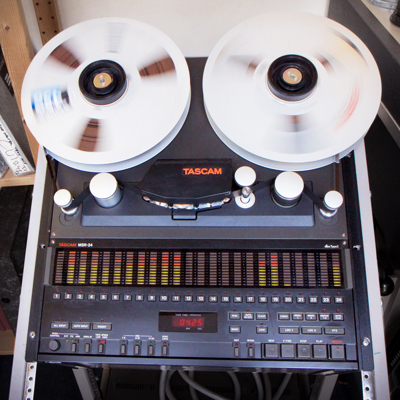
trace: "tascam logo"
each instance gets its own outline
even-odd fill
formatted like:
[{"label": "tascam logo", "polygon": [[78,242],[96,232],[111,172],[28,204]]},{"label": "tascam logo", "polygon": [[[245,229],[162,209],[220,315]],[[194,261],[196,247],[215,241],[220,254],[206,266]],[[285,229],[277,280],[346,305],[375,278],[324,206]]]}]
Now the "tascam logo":
[{"label": "tascam logo", "polygon": [[183,174],[186,175],[222,175],[222,168],[183,168]]}]

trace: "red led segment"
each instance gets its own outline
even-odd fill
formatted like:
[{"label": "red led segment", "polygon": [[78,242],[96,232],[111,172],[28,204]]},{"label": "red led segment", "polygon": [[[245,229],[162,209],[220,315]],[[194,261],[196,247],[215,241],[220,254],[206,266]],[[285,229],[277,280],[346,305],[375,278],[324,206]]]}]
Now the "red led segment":
[{"label": "red led segment", "polygon": [[185,317],[173,316],[172,319],[172,327],[183,327],[181,328],[190,327],[197,327],[201,328],[204,327],[204,318],[202,317]]}]

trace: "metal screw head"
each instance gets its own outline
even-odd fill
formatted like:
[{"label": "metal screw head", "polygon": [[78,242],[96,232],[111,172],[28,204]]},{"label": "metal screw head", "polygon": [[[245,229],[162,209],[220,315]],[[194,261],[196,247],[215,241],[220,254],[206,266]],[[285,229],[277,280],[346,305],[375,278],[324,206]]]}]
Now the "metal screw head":
[{"label": "metal screw head", "polygon": [[35,331],[31,331],[29,334],[30,338],[33,338],[31,339],[35,338],[36,334],[36,332]]},{"label": "metal screw head", "polygon": [[366,347],[370,345],[370,339],[366,337],[365,337],[363,338],[362,339],[362,345]]}]

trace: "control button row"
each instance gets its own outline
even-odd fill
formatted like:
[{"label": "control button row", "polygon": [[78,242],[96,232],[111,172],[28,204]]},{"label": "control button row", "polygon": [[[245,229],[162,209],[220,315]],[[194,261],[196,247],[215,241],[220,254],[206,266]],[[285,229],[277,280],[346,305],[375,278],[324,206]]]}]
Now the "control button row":
[{"label": "control button row", "polygon": [[64,329],[85,330],[91,330],[89,329],[98,330],[112,330],[112,324],[110,323],[100,323],[78,322],[51,322],[51,329]]},{"label": "control button row", "polygon": [[326,313],[318,313],[320,314],[314,313],[278,313],[278,320],[283,320],[304,321],[302,320],[311,321],[331,321],[329,320],[338,321],[344,321],[344,314],[340,313],[332,313],[334,314]]},{"label": "control button row", "polygon": [[[300,334],[301,330],[301,334],[310,335],[321,335],[323,331],[325,335],[345,335],[345,328],[337,327],[324,327],[326,328],[318,327],[278,327],[279,334]],[[268,327],[264,326],[259,326],[255,328],[257,334],[268,334]],[[237,325],[233,326],[229,326],[229,333],[234,333],[236,334],[241,333],[241,326]]]},{"label": "control button row", "polygon": [[306,344],[278,344],[274,343],[272,344],[264,344],[263,354],[264,358],[273,359],[277,359],[281,358],[288,359],[305,359],[324,360],[328,359],[335,360],[345,360],[345,345]]},{"label": "control button row", "polygon": [[[66,300],[71,300],[75,298],[77,300],[95,300],[106,301],[110,299],[113,301],[120,301],[121,299],[125,301],[132,301],[133,297],[137,301],[142,301],[146,300],[152,302],[157,301],[157,297],[160,302],[167,302],[171,300],[173,302],[181,302],[182,300],[185,302],[205,302],[216,303],[220,301],[223,303],[230,303],[232,299],[233,303],[257,303],[268,303],[268,296],[231,296],[223,296],[211,295],[207,296],[203,295],[182,295],[161,295],[157,296],[152,294],[148,295],[138,294],[134,295],[130,294],[112,294],[110,295],[106,293],[99,294],[91,293],[87,294],[79,293],[75,294],[69,293],[64,293],[63,298]],[[295,297],[291,296],[278,296],[271,296],[270,303],[295,303],[307,303],[307,298],[304,296],[299,296]],[[308,299],[308,303],[313,304],[319,303],[319,296],[309,296]],[[321,304],[331,304],[331,296],[325,296],[321,298]],[[336,304],[344,304],[344,299],[340,296],[335,296],[333,302]],[[52,297],[55,300],[61,300],[61,293],[55,292]]]},{"label": "control button row", "polygon": [[268,320],[268,313],[262,312],[253,313],[249,312],[229,312],[228,315],[228,319],[231,320],[255,320],[253,319],[260,320]]}]

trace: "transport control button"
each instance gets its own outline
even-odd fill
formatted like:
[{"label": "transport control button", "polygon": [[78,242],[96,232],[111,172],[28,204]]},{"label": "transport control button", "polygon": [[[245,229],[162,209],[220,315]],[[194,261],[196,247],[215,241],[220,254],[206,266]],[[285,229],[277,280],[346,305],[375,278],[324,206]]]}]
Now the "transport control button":
[{"label": "transport control button", "polygon": [[293,344],[282,344],[281,347],[281,357],[284,358],[294,358],[295,356],[295,345]]},{"label": "transport control button", "polygon": [[54,352],[60,349],[61,345],[59,341],[54,339],[50,340],[50,341],[48,346],[50,350]]},{"label": "transport control button", "polygon": [[345,359],[345,346],[343,345],[330,345],[330,358],[333,360],[341,360]]},{"label": "transport control button", "polygon": [[264,344],[264,352],[265,358],[278,358],[279,356],[279,351],[278,344]]},{"label": "transport control button", "polygon": [[311,345],[309,344],[298,344],[297,347],[297,357],[300,358],[310,358],[311,356]]},{"label": "transport control button", "polygon": [[313,358],[316,359],[327,359],[327,352],[326,345],[320,344],[314,344],[313,347]]}]

